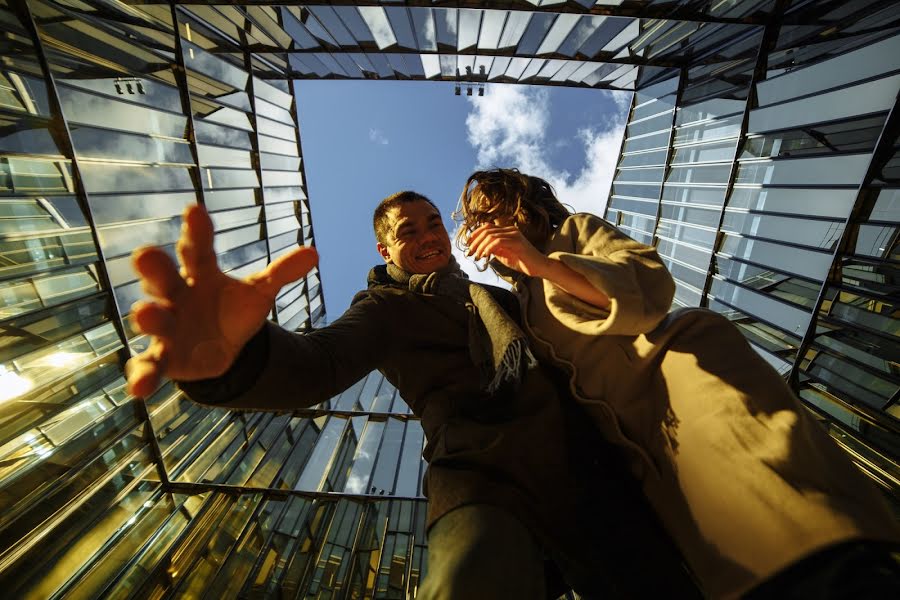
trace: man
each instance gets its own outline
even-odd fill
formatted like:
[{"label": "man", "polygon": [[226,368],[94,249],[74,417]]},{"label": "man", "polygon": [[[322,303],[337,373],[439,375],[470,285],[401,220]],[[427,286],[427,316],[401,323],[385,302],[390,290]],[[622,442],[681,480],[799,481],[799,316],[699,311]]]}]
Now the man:
[{"label": "man", "polygon": [[[163,376],[174,378],[194,401],[230,408],[290,410],[325,401],[375,369],[382,371],[420,417],[428,442],[423,454],[430,464],[425,483],[429,504],[429,571],[418,598],[545,598],[544,560],[549,556],[575,588],[588,593],[624,592],[624,578],[632,595],[655,596],[673,585],[691,589],[642,516],[629,522],[633,499],[610,486],[590,502],[576,480],[567,447],[566,416],[553,374],[534,363],[517,320],[518,303],[507,291],[469,283],[451,256],[450,240],[438,210],[425,196],[405,191],[384,200],[374,212],[377,247],[386,264],[371,270],[368,289],[358,294],[349,310],[331,325],[304,335],[289,333],[265,321],[279,288],[307,273],[317,262],[316,250],[302,247],[241,282],[219,272],[214,253],[212,224],[202,207],[189,207],[178,249],[182,273],[159,248],[143,248],[135,252],[134,264],[152,301],[139,303],[132,309],[137,329],[154,336],[148,349],[127,363],[129,390],[140,397],[151,393]],[[638,569],[655,558],[656,580],[641,577]],[[596,515],[616,512],[603,524],[602,538]]]}]

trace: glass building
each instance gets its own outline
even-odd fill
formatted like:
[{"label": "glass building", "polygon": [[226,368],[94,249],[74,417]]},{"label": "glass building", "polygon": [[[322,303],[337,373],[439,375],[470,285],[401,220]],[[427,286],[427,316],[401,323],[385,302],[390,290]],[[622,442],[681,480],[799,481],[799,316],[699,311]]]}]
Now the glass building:
[{"label": "glass building", "polygon": [[[898,269],[900,89],[900,5],[890,0],[507,0],[503,2],[321,0],[290,6],[264,1],[238,3],[89,0],[0,0],[3,57],[0,75],[0,362],[0,584],[6,597],[248,597],[413,598],[425,567],[422,429],[394,388],[375,372],[323,405],[289,414],[237,413],[194,406],[168,384],[144,402],[125,394],[122,363],[147,343],[128,326],[129,306],[142,295],[128,258],[132,249],[151,242],[173,251],[183,206],[199,201],[212,212],[220,265],[236,276],[252,273],[297,243],[314,244],[303,166],[292,79],[344,78],[451,81],[470,89],[501,82],[635,91],[606,217],[633,237],[656,245],[678,282],[677,305],[710,307],[732,318],[760,353],[779,370],[859,466],[894,500],[900,490]],[[289,330],[305,330],[326,322],[319,278],[315,271],[277,297],[271,318]]]}]

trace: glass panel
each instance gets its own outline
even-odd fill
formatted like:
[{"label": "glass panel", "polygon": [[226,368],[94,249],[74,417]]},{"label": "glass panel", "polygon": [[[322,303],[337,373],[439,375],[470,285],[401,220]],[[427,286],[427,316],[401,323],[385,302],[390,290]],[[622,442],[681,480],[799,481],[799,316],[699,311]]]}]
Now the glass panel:
[{"label": "glass panel", "polygon": [[527,27],[518,45],[516,54],[520,56],[531,56],[535,55],[539,45],[542,42],[553,23],[557,15],[544,13],[536,13],[532,15]]},{"label": "glass panel", "polygon": [[844,227],[842,222],[804,220],[797,218],[737,212],[726,210],[723,222],[722,229],[731,232],[789,242],[813,247],[829,249],[838,242]]},{"label": "glass panel", "polygon": [[32,117],[16,115],[0,115],[0,152],[6,152],[28,154],[40,154],[61,157],[61,153],[52,137],[47,123],[43,120]]},{"label": "glass panel", "polygon": [[648,119],[637,121],[632,120],[626,128],[626,136],[630,138],[637,135],[642,135],[671,128],[672,124],[672,117],[671,110]]},{"label": "glass panel", "polygon": [[[812,94],[844,84],[900,69],[900,36],[896,35],[887,39],[847,53],[837,55],[831,58],[800,69],[793,69],[780,76],[769,77],[757,85],[757,92],[761,107],[803,95]],[[867,111],[856,111],[857,115]]]},{"label": "glass panel", "polygon": [[664,165],[667,154],[667,150],[659,150],[657,151],[644,152],[635,154],[630,154],[623,156],[619,165],[621,167],[644,166],[655,165]]},{"label": "glass panel", "polygon": [[322,489],[330,462],[343,434],[347,420],[335,417],[330,417],[320,435],[301,476],[293,489],[308,491],[317,491]]},{"label": "glass panel", "polygon": [[729,198],[728,206],[732,208],[745,208],[749,210],[835,218],[844,219],[849,214],[857,195],[857,189],[786,189],[746,188],[736,187]]},{"label": "glass panel", "polygon": [[818,154],[872,151],[884,125],[885,116],[876,116],[822,125],[808,126],[800,129],[781,131],[763,136],[751,136],[745,144],[740,158],[773,157],[785,157]]},{"label": "glass panel", "polygon": [[709,209],[663,204],[660,209],[660,218],[670,219],[713,228],[718,227],[720,214],[718,209]]},{"label": "glass panel", "polygon": [[672,167],[667,179],[667,183],[704,184],[725,184],[728,180],[732,166],[731,164],[724,164],[722,165],[692,166],[676,166]]},{"label": "glass panel", "polygon": [[834,157],[828,157],[740,163],[736,183],[741,184],[790,185],[804,184],[823,185],[858,185],[868,165],[869,156],[865,154]]},{"label": "glass panel", "polygon": [[670,204],[690,204],[714,206],[720,206],[724,203],[726,187],[693,187],[669,183],[664,186],[662,196],[662,200]]},{"label": "glass panel", "polygon": [[675,134],[674,142],[676,145],[681,144],[700,142],[732,137],[738,135],[740,131],[742,117],[739,115],[729,118],[687,126],[678,127]]},{"label": "glass panel", "polygon": [[719,300],[743,310],[750,314],[755,315],[790,333],[801,336],[806,330],[810,317],[809,313],[789,304],[775,300],[763,294],[717,279],[713,279],[711,295]]},{"label": "glass panel", "polygon": [[643,137],[628,139],[625,143],[623,150],[626,153],[642,150],[647,150],[654,148],[664,147],[668,145],[669,135],[669,130],[664,132]]},{"label": "glass panel", "polygon": [[657,235],[675,240],[681,241],[696,245],[705,248],[712,248],[715,242],[716,236],[715,230],[709,230],[687,225],[688,224],[660,220],[657,229]]},{"label": "glass panel", "polygon": [[705,272],[709,267],[711,255],[710,249],[705,250],[663,238],[660,238],[657,248],[660,255],[674,259],[678,261],[695,267]]},{"label": "glass panel", "polygon": [[70,123],[79,123],[176,138],[186,138],[187,119],[184,115],[161,111],[137,104],[90,93],[60,84],[58,88],[60,99],[64,113]]},{"label": "glass panel", "polygon": [[188,142],[164,140],[159,138],[128,134],[86,127],[72,128],[72,141],[78,157],[98,160],[107,159],[148,163],[149,164],[171,163],[188,165],[194,162]]},{"label": "glass panel", "polygon": [[750,111],[748,132],[762,132],[852,117],[858,115],[886,111],[893,106],[900,79],[899,75],[848,88],[804,98],[791,102]]},{"label": "glass panel", "polygon": [[383,7],[358,7],[357,10],[369,29],[376,44],[379,50],[392,46],[398,43]]},{"label": "glass panel", "polygon": [[820,252],[792,247],[791,248],[765,241],[730,235],[725,235],[723,241],[720,252],[726,255],[769,266],[781,271],[793,273],[822,281],[831,267],[832,257],[829,252]]},{"label": "glass panel", "polygon": [[723,142],[715,142],[698,145],[686,146],[677,147],[674,151],[671,163],[675,164],[720,161],[731,161],[734,156],[737,139]]},{"label": "glass panel", "polygon": [[537,55],[557,52],[559,48],[575,27],[581,17],[576,14],[558,14],[552,26],[541,43],[536,53]]}]

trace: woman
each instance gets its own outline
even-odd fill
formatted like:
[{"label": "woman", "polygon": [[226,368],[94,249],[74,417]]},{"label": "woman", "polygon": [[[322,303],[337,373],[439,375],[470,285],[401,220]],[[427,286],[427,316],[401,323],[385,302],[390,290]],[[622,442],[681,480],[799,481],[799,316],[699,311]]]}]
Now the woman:
[{"label": "woman", "polygon": [[[468,179],[461,199],[463,223],[459,236],[475,259],[490,258],[492,266],[513,284],[523,306],[524,319],[535,354],[562,367],[570,376],[571,390],[605,437],[624,447],[645,494],[710,597],[734,597],[756,588],[761,595],[782,595],[785,576],[796,586],[797,575],[809,569],[820,574],[825,562],[842,563],[853,540],[898,540],[896,525],[879,493],[805,410],[776,371],[758,355],[726,317],[704,309],[687,309],[668,314],[675,287],[672,279],[653,248],[634,241],[595,215],[568,213],[546,181],[506,169],[476,172]],[[890,563],[887,553],[879,549],[874,560]]]}]

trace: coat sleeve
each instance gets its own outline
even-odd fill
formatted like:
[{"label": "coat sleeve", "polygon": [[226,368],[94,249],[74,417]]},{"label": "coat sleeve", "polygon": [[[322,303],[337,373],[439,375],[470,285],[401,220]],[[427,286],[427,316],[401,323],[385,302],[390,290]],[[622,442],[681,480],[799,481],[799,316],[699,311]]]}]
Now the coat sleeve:
[{"label": "coat sleeve", "polygon": [[635,241],[598,217],[587,214],[578,214],[566,219],[554,236],[549,256],[559,260],[583,276],[595,287],[606,294],[611,300],[610,310],[604,310],[578,299],[546,281],[543,282],[547,305],[552,313],[567,326],[587,335],[635,335],[648,332],[657,326],[669,312],[675,289],[674,280],[654,248]]},{"label": "coat sleeve", "polygon": [[380,366],[381,359],[388,355],[391,336],[382,331],[385,321],[379,301],[364,294],[335,322],[325,327],[306,334],[291,333],[269,322],[250,340],[230,369],[218,378],[192,382],[177,382],[178,387],[192,400],[198,403],[233,409],[267,410],[289,410],[312,406],[327,400],[360,380],[364,375]]}]

